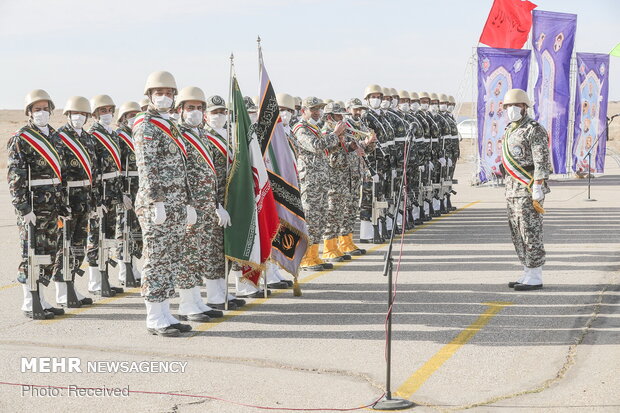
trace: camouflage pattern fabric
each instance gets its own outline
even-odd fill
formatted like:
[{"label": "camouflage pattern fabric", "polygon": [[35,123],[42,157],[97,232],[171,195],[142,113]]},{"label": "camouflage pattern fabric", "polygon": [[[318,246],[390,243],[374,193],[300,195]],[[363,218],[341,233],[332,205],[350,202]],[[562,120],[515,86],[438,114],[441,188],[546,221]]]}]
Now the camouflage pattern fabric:
[{"label": "camouflage pattern fabric", "polygon": [[525,197],[516,197],[507,199],[507,209],[512,241],[521,264],[529,268],[536,268],[542,266],[545,262],[545,251],[543,241],[543,215],[534,210],[531,198]]},{"label": "camouflage pattern fabric", "polygon": [[[328,174],[327,209],[323,238],[329,240],[337,237],[341,234],[345,222],[347,218],[348,205],[352,195],[349,158],[347,150],[340,143],[329,149],[327,158],[328,162],[328,166],[327,170]],[[324,125],[321,132],[324,137],[334,133],[335,123],[327,121]]]}]

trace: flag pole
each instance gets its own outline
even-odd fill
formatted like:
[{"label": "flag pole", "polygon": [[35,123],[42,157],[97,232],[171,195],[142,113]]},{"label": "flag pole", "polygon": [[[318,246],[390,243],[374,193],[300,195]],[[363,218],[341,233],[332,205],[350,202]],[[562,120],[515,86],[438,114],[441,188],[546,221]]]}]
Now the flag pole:
[{"label": "flag pole", "polygon": [[[227,136],[226,141],[227,149],[227,153],[225,161],[226,163],[226,180],[228,180],[229,171],[230,167],[229,159],[230,155],[230,139],[232,131],[232,123],[231,110],[227,107],[227,114],[228,118],[227,123]],[[229,268],[229,260],[225,257],[225,296],[224,309],[228,311],[228,302]],[[234,62],[234,56],[231,51],[230,60],[229,83],[229,93],[228,106],[231,106],[232,96],[233,70]]]},{"label": "flag pole", "polygon": [[[260,116],[260,108],[261,96],[262,90],[260,89],[262,69],[262,57],[261,40],[260,35],[257,38],[258,60],[259,72],[258,70],[259,76],[259,86],[258,101],[257,103],[259,111],[259,118]],[[263,273],[263,285],[264,289],[263,294],[264,294],[264,298],[268,298],[267,275],[267,261]]]}]

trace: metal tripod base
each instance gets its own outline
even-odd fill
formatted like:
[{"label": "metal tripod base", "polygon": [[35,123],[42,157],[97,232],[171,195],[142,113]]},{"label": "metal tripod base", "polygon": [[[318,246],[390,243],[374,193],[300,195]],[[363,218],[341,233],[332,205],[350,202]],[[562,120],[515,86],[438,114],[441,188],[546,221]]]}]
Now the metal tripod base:
[{"label": "metal tripod base", "polygon": [[583,201],[591,202],[596,201],[596,199],[588,198]]},{"label": "metal tripod base", "polygon": [[403,410],[413,408],[415,405],[415,403],[409,400],[398,398],[393,398],[386,395],[380,400],[375,403],[372,407],[372,409],[377,410]]}]

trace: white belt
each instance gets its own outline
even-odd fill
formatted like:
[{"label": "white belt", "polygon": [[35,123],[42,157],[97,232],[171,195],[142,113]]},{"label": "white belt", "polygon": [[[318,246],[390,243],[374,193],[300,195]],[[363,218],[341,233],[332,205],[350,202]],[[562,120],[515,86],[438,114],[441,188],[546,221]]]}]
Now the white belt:
[{"label": "white belt", "polygon": [[381,143],[380,146],[382,148],[387,148],[391,145],[388,143]]},{"label": "white belt", "polygon": [[133,177],[137,177],[138,175],[138,171],[125,171],[124,175],[126,176]]},{"label": "white belt", "polygon": [[68,180],[67,185],[69,188],[76,187],[80,187],[89,186],[91,185],[90,180],[86,179],[85,180],[73,181],[69,181]]},{"label": "white belt", "polygon": [[398,142],[405,142],[407,139],[407,137],[398,137],[393,141]]},{"label": "white belt", "polygon": [[426,140],[423,138],[418,138],[413,140],[415,141],[413,142],[423,142]]},{"label": "white belt", "polygon": [[57,185],[61,183],[61,181],[57,178],[51,178],[47,179],[31,179],[30,182],[30,186],[34,186],[53,185]]},{"label": "white belt", "polygon": [[431,141],[431,139],[424,138],[423,141],[423,142],[428,143],[432,142]]},{"label": "white belt", "polygon": [[101,178],[105,180],[115,178],[119,176],[120,175],[118,171],[114,171],[116,172],[103,173]]},{"label": "white belt", "polygon": [[459,139],[459,136],[458,135],[454,135],[454,136],[449,137],[454,140],[455,139]]},{"label": "white belt", "polygon": [[436,143],[438,143],[439,140],[436,138],[432,139],[431,138],[431,142]]}]

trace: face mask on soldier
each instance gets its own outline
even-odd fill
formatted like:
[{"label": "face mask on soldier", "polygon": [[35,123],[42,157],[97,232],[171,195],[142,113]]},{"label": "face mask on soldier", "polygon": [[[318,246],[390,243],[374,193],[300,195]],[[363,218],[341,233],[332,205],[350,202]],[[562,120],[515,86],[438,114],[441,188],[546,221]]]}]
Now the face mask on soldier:
[{"label": "face mask on soldier", "polygon": [[439,110],[442,111],[446,111],[447,109],[447,105],[445,104],[440,104],[439,106]]},{"label": "face mask on soldier", "polygon": [[382,109],[386,109],[390,108],[390,101],[386,100],[382,100],[380,106]]},{"label": "face mask on soldier", "polygon": [[154,95],[151,98],[151,99],[154,105],[158,111],[166,111],[172,107],[173,100],[167,96],[163,95],[162,96]]},{"label": "face mask on soldier", "polygon": [[449,113],[453,113],[455,106],[451,105],[448,106],[448,111]]},{"label": "face mask on soldier", "polygon": [[211,126],[216,129],[220,129],[223,128],[226,123],[226,115],[222,114],[209,114],[208,117],[208,121]]},{"label": "face mask on soldier", "polygon": [[404,112],[410,111],[409,110],[409,103],[401,103],[403,104],[399,104],[399,109]]},{"label": "face mask on soldier", "polygon": [[131,129],[132,129],[135,121],[135,116],[133,117],[127,118],[127,126]]},{"label": "face mask on soldier", "polygon": [[421,105],[421,109],[424,110],[428,110],[429,108],[429,103],[422,103]]},{"label": "face mask on soldier", "polygon": [[378,109],[380,106],[382,101],[378,98],[370,98],[368,101],[369,106],[373,109]]},{"label": "face mask on soldier", "polygon": [[280,116],[284,125],[288,125],[291,119],[292,115],[289,111],[283,110],[284,111],[280,111]]},{"label": "face mask on soldier", "polygon": [[99,122],[103,125],[108,126],[112,124],[113,116],[112,114],[103,114],[99,116]]},{"label": "face mask on soldier", "polygon": [[82,128],[86,121],[86,116],[85,116],[81,114],[71,114],[70,117],[70,123],[73,128],[77,130],[82,129]]},{"label": "face mask on soldier", "polygon": [[33,122],[36,126],[40,127],[44,127],[48,124],[50,115],[50,113],[45,110],[40,110],[42,111],[33,112],[32,115]]},{"label": "face mask on soldier", "polygon": [[390,103],[390,107],[394,109],[397,108],[398,104],[398,100],[394,98],[393,97]]},{"label": "face mask on soldier", "polygon": [[439,110],[439,106],[437,104],[433,104],[430,106],[430,110],[433,112],[437,112]]},{"label": "face mask on soldier", "polygon": [[411,105],[412,110],[416,111],[420,109],[420,103],[418,102],[413,102]]},{"label": "face mask on soldier", "polygon": [[521,108],[518,106],[510,106],[506,111],[508,119],[510,122],[514,122],[520,120],[522,117]]},{"label": "face mask on soldier", "polygon": [[188,111],[184,113],[185,122],[191,127],[195,127],[199,126],[202,121],[203,115],[202,111],[198,110],[191,110],[193,111]]}]

